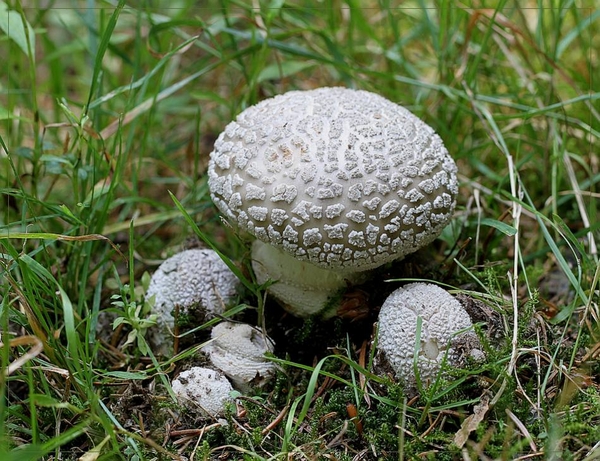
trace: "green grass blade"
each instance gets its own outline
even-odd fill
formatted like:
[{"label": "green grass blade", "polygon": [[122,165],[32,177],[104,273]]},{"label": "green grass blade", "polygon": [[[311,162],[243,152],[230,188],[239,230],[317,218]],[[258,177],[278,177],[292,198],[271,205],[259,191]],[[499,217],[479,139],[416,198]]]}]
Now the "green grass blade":
[{"label": "green grass blade", "polygon": [[99,79],[103,66],[103,60],[106,52],[109,46],[112,35],[117,23],[120,14],[126,4],[125,0],[119,0],[119,2],[112,14],[103,33],[99,46],[94,58],[94,64],[92,77],[85,110],[83,116],[84,118],[90,109],[90,104],[95,96],[99,85]]}]

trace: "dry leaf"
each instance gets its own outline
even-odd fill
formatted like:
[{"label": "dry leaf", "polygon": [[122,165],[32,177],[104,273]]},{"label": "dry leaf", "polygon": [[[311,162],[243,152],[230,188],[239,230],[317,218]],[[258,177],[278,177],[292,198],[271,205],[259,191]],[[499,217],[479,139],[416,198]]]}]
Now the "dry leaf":
[{"label": "dry leaf", "polygon": [[483,395],[479,404],[474,407],[473,413],[464,420],[459,431],[455,434],[454,443],[460,448],[462,448],[466,442],[471,432],[475,430],[484,419],[489,409],[489,398],[487,395]]}]

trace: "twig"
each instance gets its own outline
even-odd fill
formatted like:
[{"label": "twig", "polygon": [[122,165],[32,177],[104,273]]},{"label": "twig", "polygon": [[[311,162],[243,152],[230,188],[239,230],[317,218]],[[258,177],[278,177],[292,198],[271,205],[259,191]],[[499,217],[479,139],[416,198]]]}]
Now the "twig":
[{"label": "twig", "polygon": [[265,435],[272,430],[278,425],[280,424],[287,414],[289,410],[289,405],[283,408],[283,409],[271,423],[264,428],[261,432],[262,435]]},{"label": "twig", "polygon": [[328,443],[327,444],[327,448],[331,448],[334,447],[339,444],[339,443],[347,431],[348,427],[348,421],[344,420],[343,426],[340,432]]}]

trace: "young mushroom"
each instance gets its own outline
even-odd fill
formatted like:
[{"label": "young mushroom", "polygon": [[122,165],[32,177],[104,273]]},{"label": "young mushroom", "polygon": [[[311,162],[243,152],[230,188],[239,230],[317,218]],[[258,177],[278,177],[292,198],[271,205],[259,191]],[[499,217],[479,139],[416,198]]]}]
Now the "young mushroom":
[{"label": "young mushroom", "polygon": [[211,335],[212,341],[202,349],[208,356],[213,366],[223,372],[232,382],[236,389],[244,393],[264,385],[275,375],[275,364],[266,358],[265,354],[274,350],[272,341],[255,328],[247,324],[228,322],[221,322],[212,329]]},{"label": "young mushroom", "polygon": [[231,396],[233,389],[230,383],[222,373],[211,369],[199,367],[193,367],[188,370],[181,373],[172,383],[172,387],[175,394],[182,405],[197,411],[202,415],[215,417],[224,414],[226,403],[233,400]]},{"label": "young mushroom", "polygon": [[[269,290],[295,315],[306,316],[319,312],[327,299],[346,286],[346,281],[361,281],[364,272],[411,253],[428,244],[438,236],[451,218],[458,189],[455,164],[435,131],[404,108],[374,93],[342,88],[321,88],[307,91],[292,91],[261,102],[245,110],[227,126],[216,141],[209,163],[209,187],[214,203],[231,223],[255,236],[258,243],[253,245],[254,269],[261,284],[269,279],[277,282]],[[311,279],[300,279],[294,274],[312,274]],[[298,296],[303,290],[316,296]]]},{"label": "young mushroom", "polygon": [[[472,329],[472,324],[469,316],[458,301],[447,292],[436,285],[425,283],[412,283],[394,291],[386,300],[381,308],[378,319],[377,358],[378,368],[383,369],[392,368],[393,374],[411,390],[415,389],[419,380],[424,387],[433,383],[440,372],[444,363],[451,367],[464,367],[470,359],[480,362],[484,357],[478,337]],[[417,336],[420,340],[417,344]]]},{"label": "young mushroom", "polygon": [[175,322],[174,314],[177,310],[180,319],[186,317],[194,317],[194,323],[198,325],[224,312],[237,298],[240,285],[239,280],[221,259],[215,251],[208,249],[190,249],[176,254],[163,262],[152,276],[146,295],[147,299],[154,297],[153,313],[158,314],[157,325],[150,330],[149,340],[157,354],[166,355],[172,353]]}]

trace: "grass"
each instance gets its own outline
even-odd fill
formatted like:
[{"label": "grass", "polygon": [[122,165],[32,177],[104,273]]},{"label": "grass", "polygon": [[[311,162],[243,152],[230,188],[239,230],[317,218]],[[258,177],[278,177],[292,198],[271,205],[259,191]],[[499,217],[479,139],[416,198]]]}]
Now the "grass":
[{"label": "grass", "polygon": [[[0,54],[5,60],[0,78],[0,320],[2,324],[0,426],[2,460],[210,459],[600,459],[600,419],[599,205],[599,10],[573,2],[477,2],[478,9],[448,1],[270,2],[210,1],[200,8],[191,0],[172,2],[0,2]],[[249,322],[262,323],[277,342],[276,358],[283,372],[263,391],[240,399],[227,416],[227,427],[180,411],[170,394],[169,380],[196,359],[192,348],[169,360],[144,354],[136,344],[123,348],[128,329],[102,330],[101,312],[111,307],[111,296],[121,294],[121,316],[135,323],[125,306],[138,304],[142,277],[197,232],[234,263],[240,276],[248,277],[246,246],[219,219],[208,194],[205,171],[213,142],[226,123],[247,106],[286,90],[338,85],[375,91],[406,106],[438,131],[460,167],[461,192],[454,222],[428,250],[382,270],[379,275],[390,281],[371,290],[372,314],[361,322],[289,319],[249,281],[240,315]],[[400,386],[374,373],[369,342],[376,313],[386,293],[411,278],[436,280],[496,313],[498,321],[484,320],[477,326],[488,355],[485,363],[456,371],[411,399]]]}]

